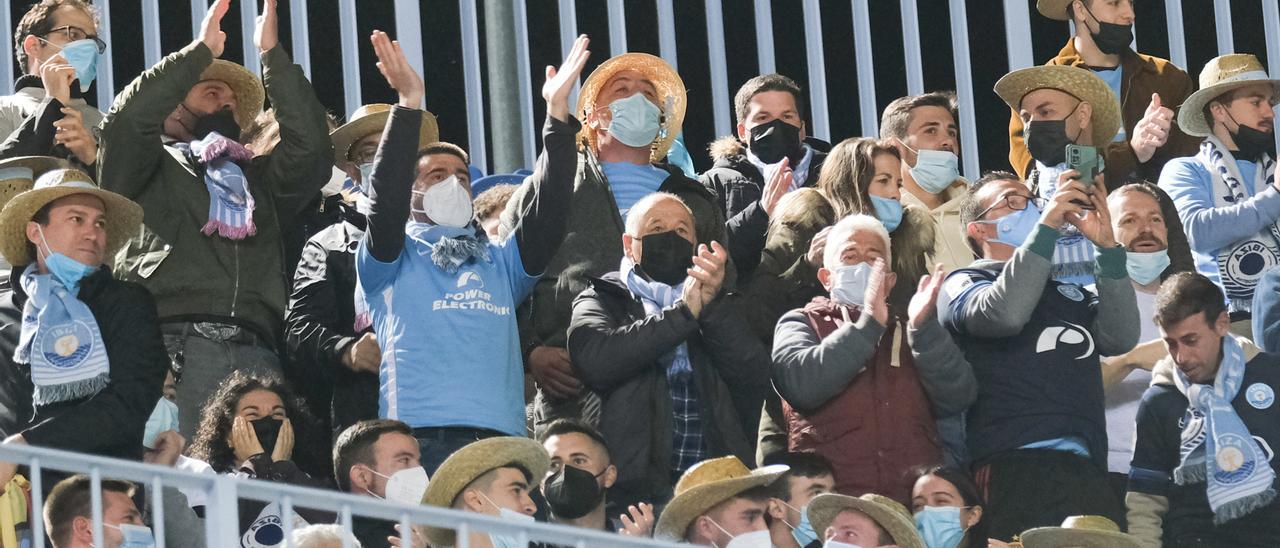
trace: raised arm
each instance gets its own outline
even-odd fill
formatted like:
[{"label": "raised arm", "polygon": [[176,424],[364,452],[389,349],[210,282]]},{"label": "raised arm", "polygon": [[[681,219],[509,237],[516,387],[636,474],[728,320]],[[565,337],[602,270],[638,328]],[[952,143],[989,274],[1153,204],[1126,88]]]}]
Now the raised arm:
[{"label": "raised arm", "polygon": [[370,209],[366,242],[371,255],[380,262],[389,263],[397,259],[403,249],[405,236],[404,227],[410,216],[410,202],[415,174],[415,164],[421,118],[424,114],[421,108],[424,87],[421,79],[408,63],[398,42],[393,42],[383,31],[374,31],[371,40],[378,59],[377,67],[387,81],[399,94],[399,101],[391,113],[375,156],[373,170],[370,177]]}]

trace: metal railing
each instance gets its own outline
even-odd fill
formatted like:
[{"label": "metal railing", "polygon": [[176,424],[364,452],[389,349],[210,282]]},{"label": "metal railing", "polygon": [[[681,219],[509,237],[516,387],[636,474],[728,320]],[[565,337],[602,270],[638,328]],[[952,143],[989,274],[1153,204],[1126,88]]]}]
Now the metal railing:
[{"label": "metal railing", "polygon": [[[128,480],[147,490],[148,503],[153,509],[151,524],[158,548],[165,548],[165,528],[163,508],[163,487],[202,491],[206,495],[204,536],[208,547],[240,546],[239,499],[280,504],[285,548],[291,547],[294,507],[335,513],[344,531],[351,532],[353,518],[357,516],[396,522],[400,525],[402,546],[413,546],[412,529],[414,525],[426,525],[456,530],[458,548],[468,548],[470,533],[490,533],[512,536],[522,546],[532,541],[579,548],[602,546],[625,548],[675,548],[675,544],[547,523],[518,523],[480,514],[427,506],[408,506],[363,496],[286,484],[185,471],[167,467],[38,447],[0,444],[0,460],[29,466],[33,548],[43,548],[45,532],[40,510],[43,506],[42,471],[53,470],[88,475],[91,480],[91,505],[94,545],[103,546],[103,504],[101,481],[105,479]],[[352,548],[349,539],[344,539],[344,548]]]},{"label": "metal railing", "polygon": [[[1007,120],[976,120],[974,108],[976,94],[987,94],[986,89],[976,89],[971,63],[966,0],[930,1],[900,0],[906,91],[913,94],[936,88],[924,79],[919,19],[946,20],[951,32],[955,85],[961,105],[960,119],[964,174],[971,178],[979,175],[977,124],[1004,126]],[[878,102],[875,93],[874,61],[881,50],[872,39],[867,0],[851,0],[855,58],[848,60],[856,68],[858,90],[843,94],[828,94],[821,8],[828,2],[802,0],[804,36],[809,78],[805,86],[810,94],[811,135],[832,140],[829,107],[832,101],[848,101],[855,93],[863,135],[878,134]],[[477,5],[484,0],[458,0],[458,24],[464,76],[461,82],[432,82],[466,96],[469,151],[476,165],[488,167],[486,108],[482,87],[480,33]],[[712,104],[696,109],[711,114],[715,135],[732,134],[732,90],[725,61],[724,18],[740,16],[744,9],[725,15],[721,0],[705,0],[708,73],[682,75],[690,88],[710,89]],[[534,120],[534,87],[531,81],[527,0],[519,0],[512,11],[516,30],[512,37],[518,57],[519,105],[523,165],[532,166],[541,124]],[[344,90],[342,110],[349,114],[361,105],[361,74],[356,20],[362,14],[355,0],[337,0],[337,15],[341,45],[340,63]],[[1218,54],[1234,52],[1235,41],[1231,12],[1233,3],[1260,2],[1272,74],[1280,74],[1280,4],[1275,0],[1212,0]],[[1032,52],[1030,26],[1032,0],[1002,0],[1007,64],[1010,70],[1037,64]],[[396,34],[411,62],[420,72],[431,73],[424,65],[419,1],[394,0]],[[776,65],[771,10],[780,1],[796,4],[795,0],[752,0],[756,37],[756,60],[761,73],[787,69]],[[305,0],[288,0],[294,57],[310,76],[310,41],[315,30],[308,27],[308,17],[317,16]],[[672,0],[651,0],[656,14],[659,55],[674,66],[677,62],[677,22]],[[141,0],[143,51],[148,66],[160,58],[161,28],[173,29],[172,21],[162,27],[159,0]],[[1188,69],[1182,1],[1164,1],[1170,59],[1177,65]],[[111,17],[103,17],[99,32],[109,45],[98,74],[98,104],[107,105],[119,89],[112,75]],[[615,55],[629,48],[623,0],[606,0],[609,34],[608,51]],[[566,54],[578,29],[575,11],[579,5],[599,0],[556,0],[561,51]],[[254,52],[252,41],[253,12],[258,2],[239,2],[243,51]],[[9,93],[16,68],[11,60],[0,63],[0,92]],[[13,24],[9,10],[0,10],[0,44],[11,44]],[[207,0],[190,0],[193,36],[205,12]],[[109,0],[93,0],[103,13],[109,13]],[[252,54],[244,62],[253,70],[258,63]]]}]

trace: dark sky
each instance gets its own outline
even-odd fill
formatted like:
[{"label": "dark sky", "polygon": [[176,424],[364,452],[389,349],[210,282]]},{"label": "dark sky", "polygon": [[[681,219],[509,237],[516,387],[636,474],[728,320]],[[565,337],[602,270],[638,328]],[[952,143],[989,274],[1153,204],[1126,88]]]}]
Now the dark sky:
[{"label": "dark sky", "polygon": [[[419,3],[426,65],[427,108],[438,115],[443,139],[465,145],[468,141],[458,3],[450,0],[425,0]],[[994,0],[968,0],[968,16],[982,168],[1006,168],[1008,110],[989,89],[1007,70],[1002,2]],[[702,152],[713,137],[705,7],[699,0],[675,0],[679,69],[689,90],[690,107],[684,125],[686,140],[699,170],[710,165]],[[858,135],[860,129],[850,1],[821,2],[832,141]],[[342,114],[343,104],[337,0],[309,0],[312,76],[318,95],[331,111]],[[899,3],[886,0],[869,0],[878,107],[906,93]],[[954,88],[947,3],[943,0],[918,0],[926,90]],[[729,95],[757,72],[753,12],[745,0],[724,0]],[[560,63],[557,1],[529,0],[527,4],[535,115],[539,124],[544,112],[539,92],[542,66]],[[800,0],[775,0],[772,11],[777,69],[807,87],[808,77]],[[123,87],[143,69],[140,1],[116,0],[111,3],[116,87]],[[394,32],[393,0],[358,0],[363,102],[394,102],[395,97],[373,66],[373,54],[365,38],[374,28]],[[1217,54],[1212,3],[1206,0],[1183,0],[1190,74],[1194,80],[1204,63]],[[1261,6],[1276,0],[1236,0],[1232,3],[1236,51],[1254,53],[1266,62]],[[625,0],[629,49],[658,54],[657,12],[652,0]],[[1168,58],[1164,1],[1138,1],[1136,33],[1141,52]],[[590,34],[596,46],[584,74],[606,59],[608,36],[607,4],[602,0],[577,1],[578,31]],[[163,52],[181,49],[191,38],[190,1],[160,0]],[[1066,41],[1067,24],[1040,17],[1029,0],[1034,59],[1039,63],[1053,56]],[[238,0],[223,25],[229,36],[227,59],[242,60]],[[289,45],[288,0],[281,0],[281,39]],[[29,0],[8,0],[14,24],[25,13]],[[481,26],[484,18],[483,0],[476,0]]]}]

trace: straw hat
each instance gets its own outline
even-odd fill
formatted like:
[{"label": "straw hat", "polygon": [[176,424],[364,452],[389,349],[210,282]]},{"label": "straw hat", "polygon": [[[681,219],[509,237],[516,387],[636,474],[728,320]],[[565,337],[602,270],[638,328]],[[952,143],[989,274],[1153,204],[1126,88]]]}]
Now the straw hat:
[{"label": "straw hat", "polygon": [[[540,482],[550,467],[550,459],[545,447],[533,440],[521,437],[493,437],[474,442],[453,453],[440,466],[431,478],[421,504],[451,509],[454,500],[466,486],[489,471],[514,463],[521,466],[532,475],[532,482]],[[433,546],[449,546],[455,543],[455,530],[423,526],[419,528]]]},{"label": "straw hat", "polygon": [[[376,103],[361,106],[349,117],[349,121],[330,133],[334,148],[335,164],[347,162],[350,149],[356,142],[371,134],[381,133],[394,107],[389,104]],[[429,112],[424,112],[421,123],[419,139],[419,148],[425,145],[439,140],[439,132],[435,115]]]},{"label": "straw hat", "polygon": [[64,160],[48,156],[24,156],[6,159],[0,162],[0,208],[14,196],[31,189],[34,184],[34,180],[45,172],[66,165]]},{"label": "straw hat", "polygon": [[262,82],[251,72],[241,65],[222,59],[215,59],[211,65],[204,70],[198,81],[217,80],[226,83],[234,93],[236,100],[235,118],[241,128],[247,128],[251,126],[256,116],[263,109],[265,98],[265,92]]},{"label": "straw hat", "polygon": [[1076,0],[1037,0],[1036,7],[1040,14],[1050,19],[1062,21],[1066,21],[1070,20],[1067,11],[1068,7]]},{"label": "straw hat", "polygon": [[790,469],[786,465],[765,466],[755,470],[748,469],[738,458],[730,456],[705,460],[696,464],[685,472],[675,486],[674,497],[660,515],[655,528],[654,538],[675,542],[682,541],[689,526],[694,520],[715,506],[753,488],[770,484]]},{"label": "straw hat", "polygon": [[107,245],[103,257],[113,255],[137,230],[143,219],[143,210],[138,204],[116,193],[100,189],[85,172],[75,169],[56,169],[39,176],[32,189],[18,194],[6,203],[0,213],[0,252],[11,265],[27,265],[35,259],[28,253],[28,240],[26,236],[26,225],[42,207],[63,197],[79,194],[89,194],[97,197],[104,203],[107,220]]},{"label": "straw hat", "polygon": [[[576,110],[585,116],[589,108],[603,108],[607,105],[596,105],[596,98],[603,87],[615,73],[626,70],[636,71],[652,82],[657,91],[659,107],[663,110],[664,120],[663,127],[653,145],[651,160],[655,162],[664,158],[681,131],[687,105],[687,94],[685,86],[679,74],[661,58],[646,53],[625,53],[605,61],[590,74],[582,85]],[[594,129],[584,124],[579,135],[579,139],[586,139],[593,148],[597,144]]]},{"label": "straw hat", "polygon": [[1119,101],[1106,82],[1089,70],[1065,65],[1048,65],[1021,69],[1008,73],[995,84],[994,90],[1015,112],[1019,111],[1023,97],[1033,91],[1046,88],[1059,90],[1090,104],[1092,108],[1090,124],[1092,131],[1092,145],[1098,147],[1104,146],[1114,139],[1122,125]]},{"label": "straw hat", "polygon": [[1210,102],[1225,93],[1243,87],[1260,83],[1270,83],[1280,95],[1280,80],[1271,79],[1262,65],[1253,54],[1230,54],[1211,59],[1204,67],[1199,76],[1199,90],[1190,95],[1180,107],[1177,122],[1180,129],[1188,135],[1204,137],[1211,133],[1211,127],[1203,115],[1203,109]]},{"label": "straw hat", "polygon": [[1135,537],[1121,532],[1117,524],[1104,516],[1087,515],[1083,516],[1071,516],[1065,519],[1060,527],[1042,527],[1029,530],[1019,535],[1024,548],[1056,548],[1064,546],[1077,546],[1085,548],[1140,548],[1140,544]]},{"label": "straw hat", "polygon": [[874,494],[866,494],[859,497],[855,497],[833,493],[828,493],[817,496],[811,500],[807,510],[812,525],[817,534],[821,536],[841,512],[852,509],[865,514],[889,533],[895,544],[901,548],[925,548],[925,544],[919,535],[910,512],[901,504],[887,497]]}]

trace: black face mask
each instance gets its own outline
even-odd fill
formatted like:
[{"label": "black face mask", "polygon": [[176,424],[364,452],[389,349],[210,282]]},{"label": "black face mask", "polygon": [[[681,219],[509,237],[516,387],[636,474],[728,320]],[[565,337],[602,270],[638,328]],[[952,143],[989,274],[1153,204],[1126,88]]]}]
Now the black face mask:
[{"label": "black face mask", "polygon": [[580,518],[591,512],[603,499],[604,491],[597,482],[597,476],[585,470],[564,464],[560,470],[544,483],[543,493],[555,517],[566,519],[575,519]]},{"label": "black face mask", "polygon": [[1128,49],[1133,40],[1133,31],[1131,25],[1124,25],[1102,22],[1086,7],[1086,10],[1100,28],[1097,33],[1090,31],[1091,36],[1095,44],[1102,53],[1110,55],[1120,54]]},{"label": "black face mask", "polygon": [[780,119],[776,119],[767,123],[755,126],[750,131],[748,147],[751,152],[762,161],[768,164],[773,164],[779,162],[785,157],[790,159],[790,165],[794,167],[803,158],[803,150],[801,145],[799,128]]},{"label": "black face mask", "polygon": [[1276,149],[1274,132],[1265,132],[1237,122],[1237,131],[1229,132],[1239,151],[1234,155],[1237,159],[1258,162],[1265,153],[1275,159]]},{"label": "black face mask", "polygon": [[668,231],[642,237],[642,258],[639,266],[643,274],[651,279],[675,287],[687,278],[687,269],[692,267],[693,245],[674,231]]},{"label": "black face mask", "polygon": [[1034,159],[1047,166],[1055,166],[1066,161],[1065,147],[1073,142],[1067,135],[1065,120],[1040,120],[1030,122],[1026,125],[1025,134],[1027,148]]},{"label": "black face mask", "polygon": [[203,115],[196,114],[183,104],[181,106],[197,118],[193,127],[188,128],[197,139],[202,139],[210,133],[215,131],[229,139],[239,141],[241,129],[232,110],[225,108]]},{"label": "black face mask", "polygon": [[256,436],[264,451],[268,454],[272,453],[280,430],[283,424],[283,420],[267,417],[250,421]]}]

